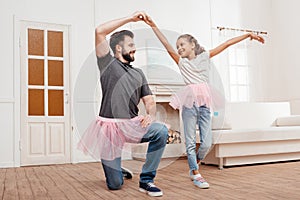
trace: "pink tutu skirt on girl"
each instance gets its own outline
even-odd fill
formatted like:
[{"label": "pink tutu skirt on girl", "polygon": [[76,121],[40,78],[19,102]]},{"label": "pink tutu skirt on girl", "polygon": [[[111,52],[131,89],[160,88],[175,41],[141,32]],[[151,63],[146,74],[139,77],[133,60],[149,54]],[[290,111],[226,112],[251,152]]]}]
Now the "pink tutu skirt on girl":
[{"label": "pink tutu skirt on girl", "polygon": [[109,118],[97,117],[89,126],[83,135],[81,139],[78,144],[78,149],[98,160],[102,159],[107,160],[113,160],[116,158],[121,157],[123,147],[125,142],[132,143],[140,143],[141,140],[146,133],[147,129],[142,127],[140,121],[142,117],[140,116],[130,119],[113,119]]},{"label": "pink tutu skirt on girl", "polygon": [[203,106],[205,105],[206,107],[211,108],[214,110],[217,109],[224,108],[225,104],[225,97],[218,91],[207,83],[201,83],[197,84],[190,84],[186,86],[181,89],[175,94],[174,93],[171,97],[171,98],[169,105],[175,109],[180,109],[184,106],[188,108],[192,108],[194,104],[198,107]]}]

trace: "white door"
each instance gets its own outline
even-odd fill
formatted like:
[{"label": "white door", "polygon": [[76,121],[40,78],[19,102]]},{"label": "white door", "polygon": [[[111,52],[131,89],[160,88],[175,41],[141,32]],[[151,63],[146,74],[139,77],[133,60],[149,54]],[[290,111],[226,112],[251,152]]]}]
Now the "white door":
[{"label": "white door", "polygon": [[70,163],[70,125],[69,82],[69,49],[68,26],[21,21],[20,33],[21,77],[21,138],[20,142],[21,156],[21,166],[30,165],[55,164]]}]

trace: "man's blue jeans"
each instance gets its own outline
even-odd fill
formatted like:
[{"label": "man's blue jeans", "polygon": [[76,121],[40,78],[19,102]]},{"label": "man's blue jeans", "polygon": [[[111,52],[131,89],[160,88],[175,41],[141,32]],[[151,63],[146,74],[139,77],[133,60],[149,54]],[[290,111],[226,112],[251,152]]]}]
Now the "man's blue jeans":
[{"label": "man's blue jeans", "polygon": [[[182,117],[184,128],[185,141],[187,157],[190,170],[198,170],[199,168],[197,163],[197,159],[202,160],[206,155],[210,149],[212,145],[211,119],[210,112],[209,108],[205,106],[198,107],[194,105],[192,108],[183,107],[182,112]],[[200,146],[196,154],[196,125],[198,125],[199,129],[200,142]]]},{"label": "man's blue jeans", "polygon": [[[167,127],[163,124],[159,123],[151,123],[146,133],[142,139],[140,143],[149,142],[146,158],[146,160],[142,168],[142,171],[140,175],[140,182],[146,183],[153,182],[158,167],[164,150],[165,148],[168,136],[168,131]],[[106,183],[109,189],[114,190],[120,189],[123,184],[123,175],[121,169],[121,158],[117,158],[111,161],[105,160],[101,160],[104,171],[106,178]]]}]

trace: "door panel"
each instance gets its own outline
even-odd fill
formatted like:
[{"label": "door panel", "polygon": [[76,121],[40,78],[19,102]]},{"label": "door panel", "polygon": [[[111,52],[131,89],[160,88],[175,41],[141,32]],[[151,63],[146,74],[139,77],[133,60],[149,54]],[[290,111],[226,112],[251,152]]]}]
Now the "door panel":
[{"label": "door panel", "polygon": [[21,166],[32,165],[51,164],[70,163],[70,109],[68,97],[69,91],[69,79],[68,26],[21,21],[21,45],[20,49],[21,61],[21,125],[22,129],[21,134]]},{"label": "door panel", "polygon": [[45,124],[43,123],[30,123],[32,124],[28,124],[28,137],[29,135],[28,139],[27,137],[28,145],[27,147],[29,151],[28,153],[32,156],[44,156],[45,154],[45,148],[44,150],[45,143],[44,145],[45,139],[45,135],[43,134],[45,131]]},{"label": "door panel", "polygon": [[50,123],[48,127],[49,129],[49,143],[48,148],[49,146],[48,153],[50,155],[64,155],[65,152],[64,147],[65,140],[64,142],[64,134],[65,130],[64,125],[62,122],[61,124],[55,123]]}]

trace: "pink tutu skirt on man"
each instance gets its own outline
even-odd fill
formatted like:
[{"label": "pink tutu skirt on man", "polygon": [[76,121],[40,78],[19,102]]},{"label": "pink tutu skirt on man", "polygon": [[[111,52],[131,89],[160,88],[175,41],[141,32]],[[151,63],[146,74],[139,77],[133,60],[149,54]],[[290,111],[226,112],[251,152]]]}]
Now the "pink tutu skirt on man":
[{"label": "pink tutu skirt on man", "polygon": [[78,144],[78,149],[82,150],[85,154],[89,154],[94,158],[98,160],[102,159],[107,160],[113,160],[117,158],[121,157],[123,148],[126,142],[131,143],[140,143],[141,140],[146,133],[147,129],[142,127],[140,121],[142,116],[140,116],[130,119],[115,119],[100,117],[98,117],[92,122],[84,133],[81,139]]}]

